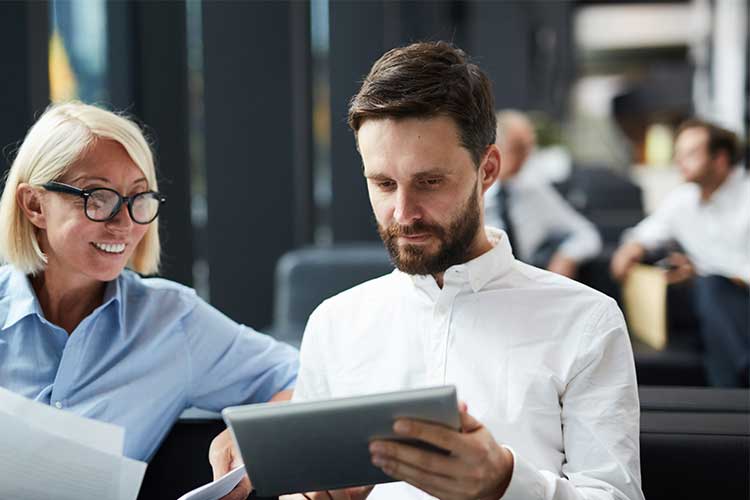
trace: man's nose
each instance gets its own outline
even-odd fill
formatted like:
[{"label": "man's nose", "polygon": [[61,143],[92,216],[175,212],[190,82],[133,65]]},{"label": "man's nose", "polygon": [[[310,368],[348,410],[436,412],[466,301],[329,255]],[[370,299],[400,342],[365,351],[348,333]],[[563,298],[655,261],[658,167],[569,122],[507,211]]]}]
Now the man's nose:
[{"label": "man's nose", "polygon": [[405,189],[401,189],[396,194],[396,204],[394,212],[394,218],[397,223],[401,225],[408,225],[421,217],[421,213],[417,197],[414,193],[412,193]]}]

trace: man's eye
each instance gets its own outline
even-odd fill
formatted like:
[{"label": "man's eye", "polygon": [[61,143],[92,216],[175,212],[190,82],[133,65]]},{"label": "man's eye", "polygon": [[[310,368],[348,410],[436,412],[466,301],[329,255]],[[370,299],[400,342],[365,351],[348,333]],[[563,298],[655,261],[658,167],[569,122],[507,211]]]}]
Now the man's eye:
[{"label": "man's eye", "polygon": [[427,178],[422,181],[422,183],[432,187],[437,186],[441,184],[442,180],[441,178]]},{"label": "man's eye", "polygon": [[395,183],[392,181],[377,181],[377,186],[382,189],[389,189],[395,186]]}]

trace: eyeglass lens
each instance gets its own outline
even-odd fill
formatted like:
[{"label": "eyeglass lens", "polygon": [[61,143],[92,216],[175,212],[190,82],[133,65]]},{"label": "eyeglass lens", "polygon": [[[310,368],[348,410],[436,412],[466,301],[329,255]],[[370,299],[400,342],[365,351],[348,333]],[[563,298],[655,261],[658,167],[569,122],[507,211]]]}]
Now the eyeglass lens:
[{"label": "eyeglass lens", "polygon": [[[86,202],[86,213],[89,218],[96,221],[104,221],[110,219],[120,207],[120,196],[116,193],[107,189],[94,189],[90,193]],[[160,207],[160,202],[156,194],[147,192],[136,195],[131,201],[130,213],[134,221],[140,223],[147,223],[154,219],[157,215]]]}]

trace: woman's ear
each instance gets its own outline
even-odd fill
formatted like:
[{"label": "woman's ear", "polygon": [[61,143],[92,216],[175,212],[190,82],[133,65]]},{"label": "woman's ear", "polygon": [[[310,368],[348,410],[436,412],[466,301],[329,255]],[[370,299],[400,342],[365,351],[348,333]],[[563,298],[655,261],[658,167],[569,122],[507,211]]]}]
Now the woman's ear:
[{"label": "woman's ear", "polygon": [[31,223],[38,228],[46,229],[46,219],[42,204],[42,193],[36,188],[26,183],[20,183],[16,192],[16,199],[19,206]]}]

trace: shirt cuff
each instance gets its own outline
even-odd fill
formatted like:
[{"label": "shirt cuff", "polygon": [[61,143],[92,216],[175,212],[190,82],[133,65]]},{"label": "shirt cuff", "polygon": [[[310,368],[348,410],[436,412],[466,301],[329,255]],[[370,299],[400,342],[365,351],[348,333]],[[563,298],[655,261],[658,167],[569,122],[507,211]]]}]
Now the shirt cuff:
[{"label": "shirt cuff", "polygon": [[502,445],[513,454],[514,464],[510,482],[501,500],[538,500],[544,498],[544,489],[543,477],[535,467],[521,458],[510,446]]}]

